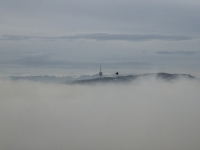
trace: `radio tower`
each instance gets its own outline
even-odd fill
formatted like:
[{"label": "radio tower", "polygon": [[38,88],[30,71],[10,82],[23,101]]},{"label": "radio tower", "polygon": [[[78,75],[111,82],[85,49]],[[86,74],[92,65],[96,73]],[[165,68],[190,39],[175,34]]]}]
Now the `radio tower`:
[{"label": "radio tower", "polygon": [[103,74],[101,71],[101,64],[100,66],[100,70],[99,75],[101,79]]}]

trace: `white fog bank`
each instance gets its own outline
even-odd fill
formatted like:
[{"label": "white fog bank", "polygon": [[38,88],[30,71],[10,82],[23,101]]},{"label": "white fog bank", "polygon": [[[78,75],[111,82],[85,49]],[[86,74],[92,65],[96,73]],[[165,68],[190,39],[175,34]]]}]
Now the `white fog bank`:
[{"label": "white fog bank", "polygon": [[7,80],[0,80],[0,149],[3,150],[96,150],[189,150],[200,150],[200,144],[200,85],[199,81],[182,79],[173,82],[169,82],[153,79],[146,79],[127,85],[117,85],[75,86],[52,84],[46,84],[20,81],[15,82]]}]

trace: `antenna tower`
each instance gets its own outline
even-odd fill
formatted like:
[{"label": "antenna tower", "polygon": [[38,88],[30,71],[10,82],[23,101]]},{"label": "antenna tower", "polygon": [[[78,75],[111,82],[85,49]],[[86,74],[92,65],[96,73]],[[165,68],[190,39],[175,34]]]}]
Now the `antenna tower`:
[{"label": "antenna tower", "polygon": [[101,79],[103,74],[102,72],[101,69],[101,64],[100,66],[100,70],[99,75]]}]

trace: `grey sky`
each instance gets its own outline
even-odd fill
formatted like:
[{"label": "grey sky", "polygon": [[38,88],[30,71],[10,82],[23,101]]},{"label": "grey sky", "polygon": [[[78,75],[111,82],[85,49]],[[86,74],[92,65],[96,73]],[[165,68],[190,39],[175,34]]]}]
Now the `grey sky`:
[{"label": "grey sky", "polygon": [[[108,1],[102,0],[84,0],[80,1],[70,0],[37,0],[33,1],[27,0],[1,0],[0,11],[0,49],[1,59],[0,64],[1,74],[23,73],[30,73],[27,71],[19,69],[26,65],[26,63],[30,63],[29,58],[33,56],[44,55],[44,60],[50,66],[62,69],[66,62],[80,63],[85,62],[95,65],[104,62],[110,63],[111,62],[121,63],[126,62],[150,62],[158,71],[167,71],[166,68],[172,62],[181,68],[178,64],[185,64],[182,66],[187,66],[196,70],[195,65],[200,64],[199,60],[200,34],[200,2],[193,0],[172,0],[174,1],[154,0],[150,1],[144,0],[112,0]],[[157,52],[168,51],[171,54],[178,54],[175,52],[188,51],[196,52],[196,55],[187,55],[188,58],[179,55],[175,58],[171,55],[156,55]],[[42,67],[44,63],[39,61],[28,68],[33,70],[37,67]],[[70,72],[65,65],[66,73]],[[166,64],[159,70],[161,64]],[[187,72],[187,67],[186,68],[181,71]],[[59,61],[63,65],[57,65]],[[193,60],[188,63],[187,59]],[[57,64],[53,65],[54,62]]]},{"label": "grey sky", "polygon": [[166,51],[158,51],[157,54],[171,55],[190,55],[200,53],[196,51],[172,51],[174,52]]}]

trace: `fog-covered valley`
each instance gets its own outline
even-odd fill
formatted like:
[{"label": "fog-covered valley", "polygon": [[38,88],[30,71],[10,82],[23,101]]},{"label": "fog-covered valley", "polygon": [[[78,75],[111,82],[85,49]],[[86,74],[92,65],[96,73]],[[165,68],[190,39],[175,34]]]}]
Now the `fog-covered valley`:
[{"label": "fog-covered valley", "polygon": [[0,79],[0,134],[0,149],[5,150],[20,150],[24,149],[33,150],[67,150],[120,150],[124,149],[129,150],[135,149],[140,150],[186,150],[190,149],[194,150],[198,150],[200,146],[199,140],[200,138],[200,132],[199,128],[200,124],[200,99],[200,84],[199,80],[192,80],[185,78],[179,78],[170,82],[150,76],[136,80],[130,84],[94,85],[72,85],[49,83],[44,83],[21,80],[15,81],[8,79]]}]

